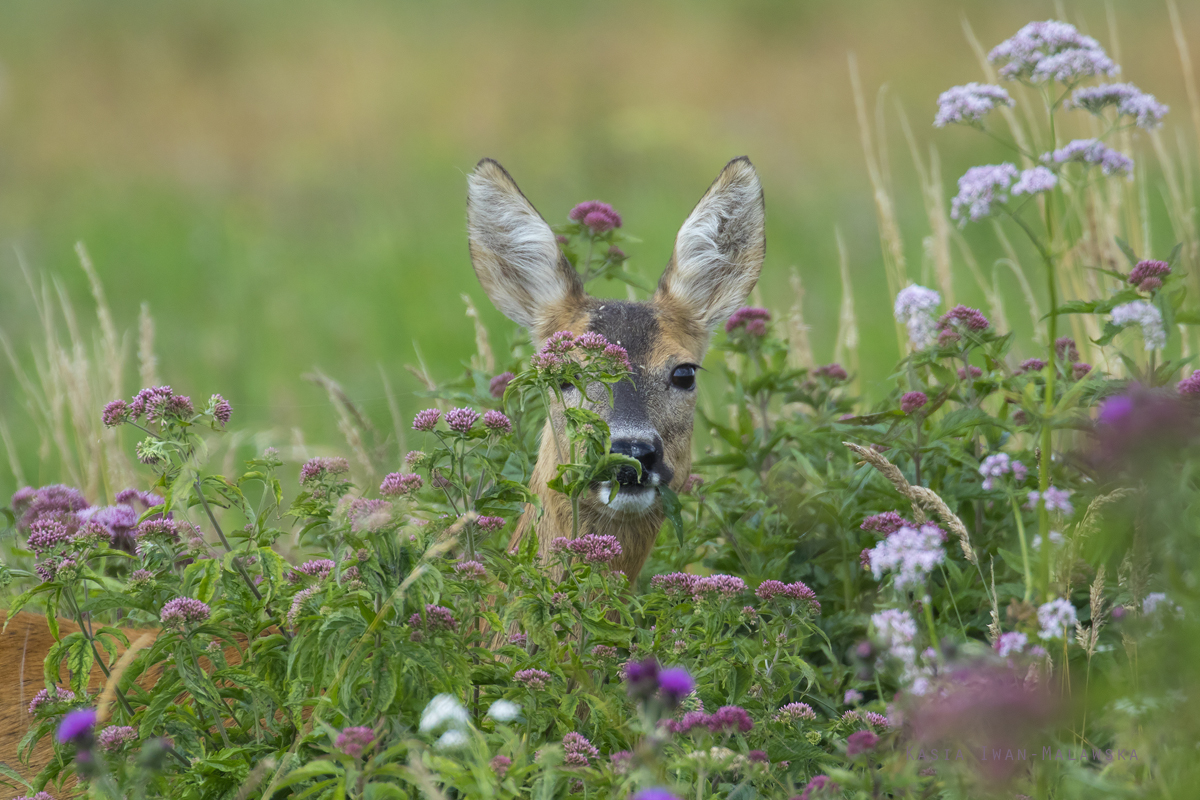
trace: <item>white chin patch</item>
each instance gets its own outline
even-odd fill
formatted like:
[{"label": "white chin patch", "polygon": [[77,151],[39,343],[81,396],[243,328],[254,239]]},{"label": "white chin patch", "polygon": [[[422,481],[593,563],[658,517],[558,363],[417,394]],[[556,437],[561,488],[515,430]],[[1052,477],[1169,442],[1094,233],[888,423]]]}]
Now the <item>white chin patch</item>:
[{"label": "white chin patch", "polygon": [[653,505],[657,497],[657,492],[652,488],[639,488],[629,487],[621,488],[614,496],[611,481],[606,481],[599,484],[598,493],[600,502],[614,512],[641,514],[648,512]]}]

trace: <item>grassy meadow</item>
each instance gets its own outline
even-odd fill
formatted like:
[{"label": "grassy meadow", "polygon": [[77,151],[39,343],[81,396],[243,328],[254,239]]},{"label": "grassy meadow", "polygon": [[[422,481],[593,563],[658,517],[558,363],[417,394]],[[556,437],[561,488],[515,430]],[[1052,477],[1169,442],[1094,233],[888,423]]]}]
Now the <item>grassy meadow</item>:
[{"label": "grassy meadow", "polygon": [[[1002,149],[967,129],[931,127],[937,94],[951,85],[986,79],[963,29],[966,22],[986,50],[1030,19],[1066,18],[1101,40],[1133,80],[1173,108],[1160,138],[1167,153],[1197,152],[1186,88],[1167,7],[1164,3],[922,2],[461,3],[182,2],[41,3],[16,0],[0,11],[0,330],[24,374],[33,377],[46,334],[21,264],[53,306],[69,300],[87,348],[98,323],[74,243],[85,242],[124,340],[123,396],[138,389],[138,314],[145,302],[153,319],[158,378],[196,397],[219,391],[231,400],[245,445],[301,445],[301,450],[344,446],[324,390],[300,377],[316,367],[335,379],[380,429],[392,427],[382,376],[394,387],[401,420],[425,405],[407,365],[422,359],[436,379],[453,377],[476,350],[461,294],[471,297],[499,348],[515,329],[491,307],[471,272],[464,231],[465,174],[484,155],[501,160],[544,216],[556,224],[577,201],[597,198],[613,203],[640,244],[630,250],[632,270],[651,284],[666,261],[677,227],[721,166],[734,155],[750,155],[766,186],[768,256],[756,299],[782,315],[794,303],[791,269],[804,280],[804,314],[817,363],[834,359],[842,295],[837,236],[842,236],[858,341],[836,356],[856,365],[867,396],[884,394],[898,350],[875,202],[852,91],[848,54],[856,57],[881,182],[894,201],[907,277],[937,287],[937,256],[900,109],[926,168],[936,148],[944,199],[966,166],[1005,159]],[[11,364],[0,365],[0,411],[12,449],[0,471],[0,493],[62,479],[56,448],[43,444]],[[1158,162],[1146,136],[1133,142],[1139,180],[1127,189],[1148,199],[1149,212],[1137,224],[1142,252],[1162,258],[1181,237]],[[985,224],[962,233],[986,282],[994,281],[1013,329],[1029,332],[1028,303],[1012,270],[994,263],[1009,254]],[[989,307],[955,237],[948,253],[954,301]],[[1014,240],[1016,260],[1042,297],[1033,252]],[[1181,2],[1182,31],[1200,31],[1200,8]],[[1174,180],[1189,194],[1196,164],[1183,163]]]}]

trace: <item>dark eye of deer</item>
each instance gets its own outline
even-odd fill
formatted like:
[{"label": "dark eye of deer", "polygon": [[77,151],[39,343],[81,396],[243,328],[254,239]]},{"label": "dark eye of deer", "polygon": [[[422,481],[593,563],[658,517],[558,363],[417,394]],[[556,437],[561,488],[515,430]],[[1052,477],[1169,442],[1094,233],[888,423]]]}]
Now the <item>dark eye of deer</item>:
[{"label": "dark eye of deer", "polygon": [[673,371],[671,377],[671,382],[674,387],[690,391],[695,385],[695,380],[696,366],[688,364],[677,366]]}]

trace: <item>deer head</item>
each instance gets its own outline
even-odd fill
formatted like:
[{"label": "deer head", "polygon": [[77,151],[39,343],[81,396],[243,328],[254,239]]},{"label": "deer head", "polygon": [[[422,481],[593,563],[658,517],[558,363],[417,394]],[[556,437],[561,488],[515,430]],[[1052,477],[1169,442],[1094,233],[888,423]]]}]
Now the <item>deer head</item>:
[{"label": "deer head", "polygon": [[[497,309],[527,329],[536,344],[558,331],[596,332],[627,349],[632,367],[631,378],[615,385],[611,406],[604,397],[589,404],[610,426],[612,451],[637,459],[643,470],[624,468],[616,474],[617,492],[609,482],[595,484],[580,503],[580,533],[615,534],[624,551],[615,566],[634,580],[648,556],[664,518],[658,487],[665,485],[678,490],[687,479],[691,463],[696,376],[714,329],[743,304],[758,279],[764,255],[764,209],[761,185],[750,161],[743,156],[728,163],[681,226],[670,258],[653,297],[644,303],[593,298],[586,293],[579,275],[559,249],[553,232],[501,165],[487,158],[478,164],[468,180],[468,222],[471,259],[478,279]],[[536,522],[543,557],[552,538],[572,535],[571,506],[564,496],[546,488],[559,463],[554,438],[565,429],[561,409],[551,409],[531,486],[542,501],[543,517],[536,521],[533,506],[524,513],[515,538],[523,537]]]}]

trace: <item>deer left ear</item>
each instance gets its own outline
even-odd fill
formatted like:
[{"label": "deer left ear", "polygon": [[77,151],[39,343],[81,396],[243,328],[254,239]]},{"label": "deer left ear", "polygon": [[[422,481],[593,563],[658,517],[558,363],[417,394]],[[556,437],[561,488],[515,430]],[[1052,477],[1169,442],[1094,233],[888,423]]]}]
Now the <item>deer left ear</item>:
[{"label": "deer left ear", "polygon": [[728,163],[679,230],[671,259],[659,282],[655,297],[656,301],[678,304],[709,332],[728,318],[748,297],[760,274],[765,252],[764,220],[765,214],[762,188],[749,158],[741,157]]}]

